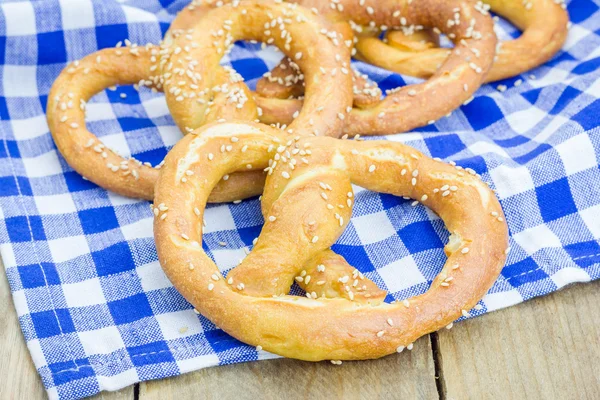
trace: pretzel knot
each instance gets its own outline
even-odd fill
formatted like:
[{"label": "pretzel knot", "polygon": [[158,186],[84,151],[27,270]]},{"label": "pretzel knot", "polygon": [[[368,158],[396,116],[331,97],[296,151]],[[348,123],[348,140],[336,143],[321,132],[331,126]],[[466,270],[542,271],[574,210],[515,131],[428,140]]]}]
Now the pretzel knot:
[{"label": "pretzel knot", "polygon": [[[224,121],[233,119],[254,120],[258,115],[258,109],[249,90],[236,71],[219,66],[219,61],[237,40],[254,39],[277,45],[287,55],[294,58],[296,66],[303,71],[307,83],[304,107],[297,114],[285,131],[304,135],[340,136],[344,116],[351,110],[352,98],[351,76],[347,74],[325,74],[321,72],[348,67],[350,62],[348,50],[320,33],[327,25],[326,21],[307,10],[294,4],[281,4],[246,2],[238,1],[210,11],[192,28],[171,33],[160,47],[151,45],[140,47],[131,45],[124,48],[104,49],[75,62],[64,69],[55,82],[49,95],[47,118],[50,129],[58,148],[69,164],[81,174],[100,186],[126,196],[152,200],[160,166],[154,167],[135,159],[124,157],[107,147],[85,127],[85,104],[93,95],[112,85],[137,83],[165,92],[166,101],[175,121],[183,132],[188,132],[212,121]],[[264,184],[264,173],[248,164],[242,170],[223,177],[209,198],[211,202],[231,201],[260,194]],[[215,152],[227,154],[231,146],[229,144]]]},{"label": "pretzel knot", "polygon": [[[242,122],[207,125],[181,140],[168,154],[157,185],[155,202],[162,210],[155,219],[154,228],[159,260],[171,282],[197,310],[231,335],[247,343],[284,356],[313,361],[377,358],[401,350],[422,335],[447,325],[469,311],[492,285],[504,264],[507,245],[507,229],[499,203],[489,188],[476,176],[456,167],[432,159],[410,147],[390,141],[346,141],[325,137],[291,137],[264,125]],[[375,191],[410,197],[430,208],[442,218],[452,235],[444,250],[449,258],[427,293],[393,304],[382,303],[383,293],[357,271],[329,249],[343,231],[351,216],[354,198],[351,183]],[[247,257],[224,278],[202,248],[202,218],[208,195],[223,175],[249,164],[267,168],[268,174],[262,205],[265,224],[253,249]],[[207,157],[222,145],[236,143],[229,156]],[[294,281],[299,282],[309,298],[286,295]],[[273,162],[273,157],[285,154],[298,161],[294,164]]]},{"label": "pretzel knot", "polygon": [[[485,80],[491,82],[515,76],[534,68],[546,62],[561,48],[567,37],[569,19],[564,1],[560,0],[485,0],[477,4],[478,9],[485,14],[490,10],[506,18],[523,31],[518,39],[498,43],[494,64]],[[403,74],[425,78],[432,76],[447,58],[449,51],[438,47],[437,35],[440,31],[422,30],[413,25],[386,32],[385,42],[376,37],[364,37],[359,39],[356,45],[359,58],[386,69]],[[461,24],[461,15],[447,21],[449,26]]]}]

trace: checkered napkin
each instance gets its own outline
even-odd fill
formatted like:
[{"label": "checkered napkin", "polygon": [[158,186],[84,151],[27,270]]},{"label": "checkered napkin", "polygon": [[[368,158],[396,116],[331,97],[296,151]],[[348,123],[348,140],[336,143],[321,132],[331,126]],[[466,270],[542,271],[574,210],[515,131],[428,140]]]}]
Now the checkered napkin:
[{"label": "checkered napkin", "polygon": [[[47,127],[44,112],[50,86],[67,61],[74,60],[127,38],[136,43],[158,42],[185,1],[153,0],[38,0],[0,3],[0,249],[26,343],[51,398],[76,399],[105,390],[115,390],[139,381],[166,377],[213,365],[268,358],[273,356],[238,342],[196,313],[165,277],[159,265],[152,236],[152,217],[148,202],[125,198],[97,187],[72,170],[57,151]],[[474,315],[508,306],[557,290],[570,283],[600,278],[600,171],[598,163],[600,144],[600,1],[572,0],[568,7],[573,25],[563,50],[544,66],[501,83],[509,89],[500,93],[493,84],[480,88],[472,102],[433,124],[389,139],[409,143],[425,153],[476,170],[498,193],[510,228],[512,249],[501,275]],[[358,189],[352,222],[333,248],[389,293],[388,301],[424,293],[446,259],[442,249],[449,236],[441,220],[423,206],[411,207],[411,201]],[[126,87],[98,94],[88,105],[88,127],[107,145],[156,165],[181,136],[170,117],[163,96]],[[204,246],[223,272],[234,267],[250,248],[263,223],[257,198],[240,203],[207,207]],[[224,61],[238,70],[253,88],[257,78],[276,64],[281,56],[277,51],[240,43]],[[415,81],[357,62],[355,66],[385,89]],[[501,23],[500,37],[519,36],[509,24]]]}]

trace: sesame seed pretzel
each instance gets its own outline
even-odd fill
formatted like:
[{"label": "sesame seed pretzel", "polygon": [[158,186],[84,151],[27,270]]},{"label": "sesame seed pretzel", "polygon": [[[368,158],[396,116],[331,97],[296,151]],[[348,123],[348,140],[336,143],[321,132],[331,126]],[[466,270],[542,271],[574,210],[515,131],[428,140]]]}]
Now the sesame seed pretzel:
[{"label": "sesame seed pretzel", "polygon": [[[154,231],[160,264],[177,290],[202,314],[228,333],[244,342],[283,356],[312,361],[370,359],[401,351],[422,335],[441,328],[468,312],[494,283],[504,263],[508,240],[507,228],[500,205],[493,193],[474,173],[430,158],[403,144],[386,141],[347,141],[326,137],[283,137],[281,131],[257,123],[231,122],[205,126],[178,142],[167,156],[157,184],[156,201],[168,210],[155,218]],[[376,191],[409,197],[429,207],[442,218],[451,234],[445,249],[448,258],[442,270],[425,294],[392,304],[382,302],[383,294],[363,285],[366,280],[359,272],[329,275],[328,271],[344,264],[343,271],[353,270],[328,249],[343,231],[350,217],[354,198],[351,183]],[[208,195],[223,175],[238,170],[248,163],[266,168],[269,172],[262,201],[265,224],[251,253],[224,278],[202,248],[202,218]],[[307,160],[294,165],[273,162],[273,156],[287,151]],[[208,160],[207,155],[232,140],[236,147],[228,154]],[[287,295],[293,281],[301,282],[309,298]],[[184,184],[180,179],[185,176],[191,177]]]},{"label": "sesame seed pretzel", "polygon": [[[322,35],[333,37],[340,42],[342,48],[350,49],[352,43],[340,21],[352,20],[351,26],[367,25],[393,27],[408,25],[428,27],[437,27],[455,41],[455,47],[436,73],[425,83],[389,90],[385,99],[379,100],[380,92],[365,84],[363,78],[359,79],[354,89],[357,94],[373,97],[369,101],[359,98],[347,116],[339,115],[345,119],[344,134],[353,135],[393,134],[431,123],[453,111],[470,97],[481,84],[493,61],[496,42],[491,17],[474,3],[464,0],[423,0],[419,1],[401,0],[378,1],[375,7],[368,6],[365,0],[338,0],[331,2],[316,0],[297,0],[298,4],[311,9],[316,14],[325,14],[333,23],[332,27],[321,31]],[[285,60],[258,84],[255,99],[262,112],[260,121],[268,124],[277,123],[290,124],[304,103],[299,99],[288,99],[289,95],[299,92],[302,82],[294,68],[288,68],[289,61]],[[201,18],[206,7],[215,6],[214,2],[197,0],[179,14],[173,24],[184,27],[195,19]],[[454,18],[457,13],[468,23],[447,26],[447,21]],[[338,69],[329,72],[350,74],[352,69],[348,65],[344,70]],[[288,87],[286,80],[292,83]]]},{"label": "sesame seed pretzel", "polygon": [[[231,69],[219,66],[219,60],[236,39],[243,38],[271,40],[294,58],[311,84],[307,86],[306,105],[298,114],[297,120],[288,127],[287,131],[303,135],[314,134],[339,136],[343,122],[335,117],[344,113],[350,106],[352,97],[350,76],[321,76],[319,68],[334,68],[341,62],[350,62],[328,39],[318,34],[322,19],[295,5],[262,4],[247,2],[238,2],[211,11],[192,29],[170,35],[160,47],[154,46],[104,49],[66,67],[54,83],[49,97],[47,119],[54,139],[60,151],[71,166],[96,184],[123,195],[152,200],[158,170],[133,158],[126,159],[109,149],[85,128],[85,102],[95,94],[111,85],[139,83],[165,92],[167,103],[175,121],[185,133],[209,122],[235,119],[254,120],[259,112],[252,96],[240,76]],[[210,202],[232,201],[260,194],[264,185],[264,173],[247,164],[242,173],[227,175],[210,196]],[[262,26],[273,23],[274,38]],[[208,36],[205,32],[227,31],[227,34]],[[232,146],[226,145],[219,152],[228,152]],[[318,68],[313,60],[313,55],[321,61]],[[311,56],[302,58],[303,53]]]},{"label": "sesame seed pretzel", "polygon": [[[486,78],[486,82],[491,82],[512,77],[534,68],[548,61],[562,46],[566,39],[569,19],[565,3],[561,0],[484,0],[478,2],[478,7],[485,12],[489,9],[509,20],[523,32],[519,38],[499,43],[494,64]],[[424,78],[432,76],[443,63],[448,55],[449,50],[426,45],[433,43],[428,39],[421,48],[407,48],[405,39],[401,38],[404,34],[412,35],[415,31],[415,26],[404,26],[398,31],[389,31],[386,35],[387,43],[375,37],[359,37],[356,47],[360,59],[389,70],[402,74]],[[449,24],[459,20],[449,20]]]}]

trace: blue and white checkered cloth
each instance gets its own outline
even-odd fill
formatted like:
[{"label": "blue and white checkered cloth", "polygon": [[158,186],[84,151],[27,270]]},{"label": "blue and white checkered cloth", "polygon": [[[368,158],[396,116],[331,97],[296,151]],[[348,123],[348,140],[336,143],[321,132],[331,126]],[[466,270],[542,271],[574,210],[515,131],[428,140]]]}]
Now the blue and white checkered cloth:
[{"label": "blue and white checkered cloth", "polygon": [[[0,249],[22,329],[34,361],[51,398],[72,399],[121,388],[141,380],[163,378],[204,367],[273,357],[233,339],[197,313],[169,283],[158,263],[152,233],[152,215],[147,202],[124,198],[93,185],[71,169],[57,151],[45,121],[45,107],[50,86],[67,61],[76,59],[127,38],[136,43],[158,42],[186,0],[40,0],[0,2]],[[484,313],[552,292],[570,283],[600,278],[600,70],[600,0],[572,0],[568,7],[573,25],[563,50],[544,66],[501,83],[510,88],[502,94],[489,84],[480,89],[472,102],[432,125],[388,139],[403,141],[428,154],[474,169],[498,192],[510,229],[512,250],[502,274],[474,314]],[[358,190],[352,221],[333,249],[389,293],[388,300],[405,298],[425,291],[445,260],[443,245],[449,237],[441,220],[425,208],[396,197]],[[144,161],[158,163],[181,136],[170,117],[163,96],[126,87],[98,94],[87,106],[88,127],[108,145]],[[240,203],[208,207],[206,214],[205,246],[222,271],[237,265],[260,231],[262,219],[257,198]],[[224,61],[238,70],[253,88],[257,78],[277,63],[280,54],[254,45],[239,44]],[[356,66],[385,89],[415,81],[358,62]],[[519,36],[509,24],[500,23],[503,37]]]}]

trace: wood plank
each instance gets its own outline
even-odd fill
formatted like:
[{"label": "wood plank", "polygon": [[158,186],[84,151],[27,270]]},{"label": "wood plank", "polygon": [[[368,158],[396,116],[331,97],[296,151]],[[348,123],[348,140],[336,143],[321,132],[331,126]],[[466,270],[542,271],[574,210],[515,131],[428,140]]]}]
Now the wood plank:
[{"label": "wood plank", "polygon": [[[0,314],[0,375],[2,383],[0,387],[0,399],[20,399],[27,400],[47,398],[43,385],[30,356],[18,322],[18,318],[13,304],[12,298],[4,268],[0,259],[0,309],[4,310]],[[134,399],[133,390],[133,385],[118,392],[104,392],[92,398],[98,400],[130,400]]]},{"label": "wood plank", "polygon": [[534,299],[517,306],[491,313],[485,316],[457,324],[451,331],[444,330],[439,332],[439,346],[441,353],[441,369],[445,385],[446,399],[600,399],[600,281],[586,284],[579,284],[541,298]]},{"label": "wood plank", "polygon": [[430,341],[428,336],[417,341],[412,352],[407,351],[380,359],[360,362],[345,362],[339,366],[334,366],[328,362],[312,363],[288,359],[269,360],[209,368],[165,380],[140,383],[140,400],[169,399],[177,400],[196,399],[242,400],[247,399],[283,399],[289,400],[313,398],[374,399],[391,399],[395,398],[416,399],[439,399],[434,376],[434,366]]}]

